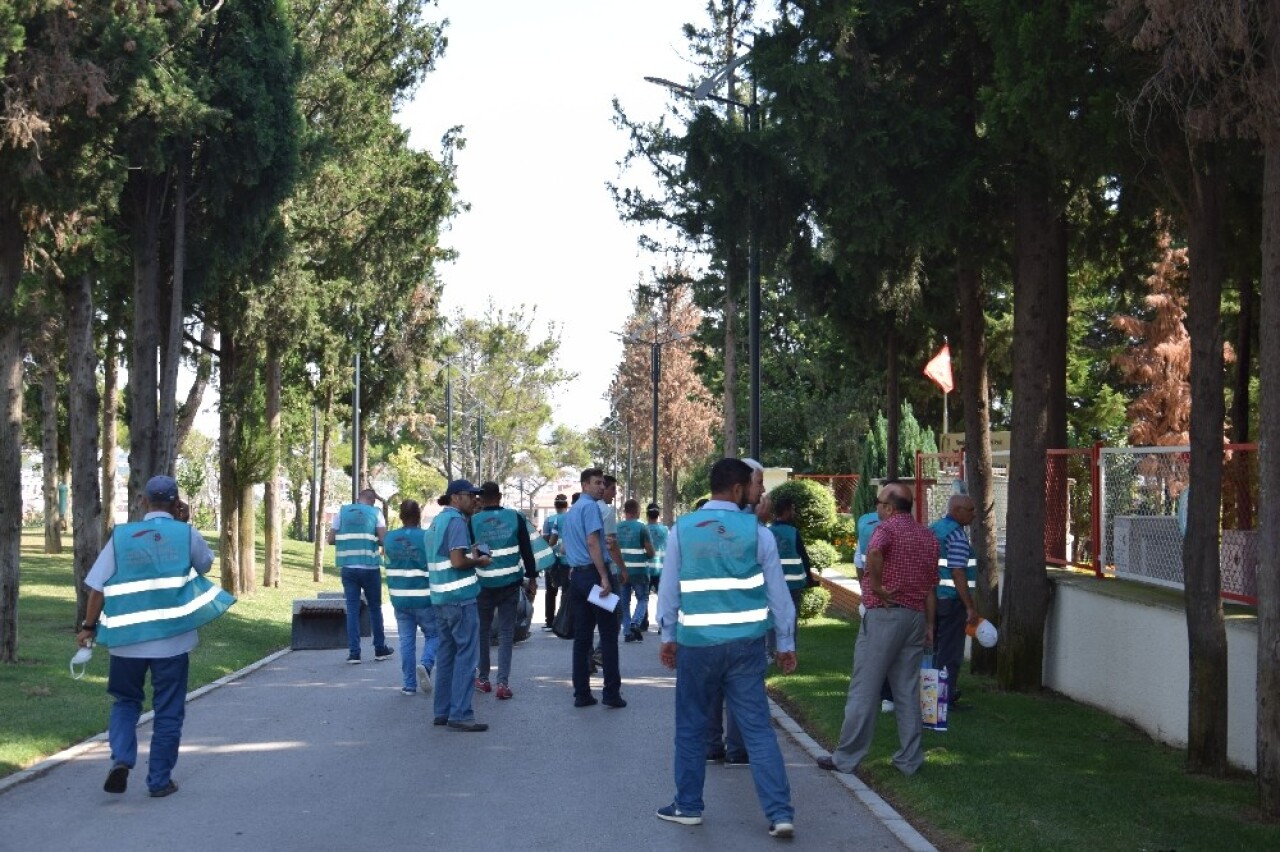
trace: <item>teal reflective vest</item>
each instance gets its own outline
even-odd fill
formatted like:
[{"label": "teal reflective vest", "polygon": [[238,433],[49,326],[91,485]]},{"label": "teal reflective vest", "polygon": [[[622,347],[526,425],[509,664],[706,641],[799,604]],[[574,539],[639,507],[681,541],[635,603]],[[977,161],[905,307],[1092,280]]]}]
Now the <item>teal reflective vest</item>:
[{"label": "teal reflective vest", "polygon": [[561,528],[563,519],[568,514],[567,513],[556,513],[549,516],[546,522],[548,530],[548,536],[555,535],[557,540],[553,548],[555,557],[557,564],[566,565],[565,556],[565,547]]},{"label": "teal reflective vest", "polygon": [[649,523],[647,528],[655,554],[650,563],[649,573],[651,577],[660,577],[668,536],[668,528],[660,523]]},{"label": "teal reflective vest", "polygon": [[645,524],[637,519],[629,519],[618,523],[617,530],[617,538],[620,552],[624,563],[627,569],[629,577],[636,577],[647,576],[648,557],[644,546],[648,538],[647,530]]},{"label": "teal reflective vest", "polygon": [[480,591],[475,568],[453,568],[449,553],[442,556],[440,552],[450,520],[458,517],[466,527],[466,517],[452,507],[446,507],[433,521],[427,532],[425,544],[428,562],[433,605],[464,603],[475,599]]},{"label": "teal reflective vest", "polygon": [[431,605],[430,586],[427,553],[425,545],[426,533],[419,527],[406,527],[389,532],[384,538],[384,548],[387,584],[390,600],[393,606],[400,609],[421,609]]},{"label": "teal reflective vest", "polygon": [[803,563],[799,554],[798,542],[799,538],[798,531],[793,525],[776,521],[770,528],[777,542],[779,556],[788,589],[795,590],[806,588],[806,575]]},{"label": "teal reflective vest", "polygon": [[336,563],[339,567],[354,566],[376,567],[380,562],[376,532],[380,513],[373,507],[362,503],[346,504],[341,508],[338,529],[335,533],[335,545]]},{"label": "teal reflective vest", "polygon": [[96,640],[106,646],[115,647],[172,637],[198,628],[218,617],[235,603],[236,599],[195,570],[190,561],[190,526],[170,518],[157,518],[115,526],[111,540],[116,566],[115,574],[103,587],[104,600]]},{"label": "teal reflective vest", "polygon": [[489,566],[474,569],[482,588],[499,588],[520,582],[523,572],[518,536],[518,530],[523,520],[522,516],[514,510],[503,507],[486,508],[478,509],[471,518],[471,528],[475,542],[489,546],[491,561]]},{"label": "teal reflective vest", "polygon": [[681,561],[680,578],[680,609],[677,620],[676,642],[687,646],[706,646],[763,636],[772,625],[763,570],[758,561],[758,523],[755,514],[703,509],[681,517],[676,524]]},{"label": "teal reflective vest", "polygon": [[[938,599],[958,599],[958,594],[955,589],[955,582],[947,559],[946,539],[962,526],[949,515],[929,526],[939,544],[938,570],[939,574],[939,586],[936,591]],[[966,547],[968,554],[966,565],[967,586],[971,589],[976,588],[977,570],[977,561],[966,539]]]},{"label": "teal reflective vest", "polygon": [[540,573],[554,566],[557,561],[556,554],[545,538],[543,538],[534,525],[523,513],[519,513],[525,525],[534,557],[536,570]]}]

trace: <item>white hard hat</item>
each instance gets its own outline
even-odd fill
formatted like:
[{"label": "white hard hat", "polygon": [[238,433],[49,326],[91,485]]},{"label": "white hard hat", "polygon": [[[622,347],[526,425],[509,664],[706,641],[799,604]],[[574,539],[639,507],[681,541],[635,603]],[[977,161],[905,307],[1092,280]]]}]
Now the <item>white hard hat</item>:
[{"label": "white hard hat", "polygon": [[998,630],[992,623],[985,619],[980,619],[976,626],[970,626],[966,632],[976,640],[982,647],[989,648],[993,647],[997,644],[998,638]]}]

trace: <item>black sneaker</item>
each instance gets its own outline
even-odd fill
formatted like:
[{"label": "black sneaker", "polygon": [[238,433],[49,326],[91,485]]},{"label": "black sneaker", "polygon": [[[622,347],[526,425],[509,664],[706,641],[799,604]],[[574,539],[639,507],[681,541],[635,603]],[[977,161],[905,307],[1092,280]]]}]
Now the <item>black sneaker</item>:
[{"label": "black sneaker", "polygon": [[627,631],[624,640],[625,643],[633,643],[640,640],[638,636],[637,637],[636,631],[633,629]]},{"label": "black sneaker", "polygon": [[433,726],[446,726],[448,722],[448,716],[442,716],[440,717],[433,717]]},{"label": "black sneaker", "polygon": [[346,661],[347,663],[352,665],[361,663],[361,656],[358,652],[356,653],[350,653]]},{"label": "black sneaker", "polygon": [[643,630],[639,627],[633,625],[632,630],[635,641],[644,642],[644,634]]},{"label": "black sneaker", "polygon": [[394,654],[394,650],[390,647],[384,646],[383,647],[375,649],[374,660],[377,662],[384,661],[390,658]]},{"label": "black sneaker", "polygon": [[725,765],[746,766],[750,765],[749,755],[745,755],[726,756],[724,761]]},{"label": "black sneaker", "polygon": [[116,794],[124,793],[127,788],[128,775],[130,771],[129,767],[122,764],[115,764],[111,769],[104,784],[103,788],[105,792]]},{"label": "black sneaker", "polygon": [[725,760],[726,755],[724,750],[717,750],[708,752],[706,759],[708,763],[717,763]]},{"label": "black sneaker", "polygon": [[602,699],[602,703],[608,708],[619,709],[627,707],[627,702],[619,696],[617,697],[607,697]]},{"label": "black sneaker", "polygon": [[577,708],[587,707],[596,705],[598,701],[594,696],[587,696],[585,697],[581,697],[575,698],[574,705]]}]

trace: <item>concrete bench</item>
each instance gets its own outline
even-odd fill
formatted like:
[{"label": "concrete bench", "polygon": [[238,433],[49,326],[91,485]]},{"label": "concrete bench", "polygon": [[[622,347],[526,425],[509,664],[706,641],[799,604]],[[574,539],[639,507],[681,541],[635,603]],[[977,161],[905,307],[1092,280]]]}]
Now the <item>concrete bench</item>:
[{"label": "concrete bench", "polygon": [[[346,607],[343,592],[320,592],[316,599],[294,599],[292,609],[291,646],[293,650],[342,649],[347,647],[346,620]],[[371,636],[371,624],[366,603],[362,598],[360,608],[360,636]]]}]

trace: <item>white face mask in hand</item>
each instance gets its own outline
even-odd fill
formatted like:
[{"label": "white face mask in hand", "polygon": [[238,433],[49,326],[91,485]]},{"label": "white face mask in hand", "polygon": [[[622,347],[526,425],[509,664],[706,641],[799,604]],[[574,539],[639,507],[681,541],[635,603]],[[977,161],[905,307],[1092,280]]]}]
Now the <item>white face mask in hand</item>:
[{"label": "white face mask in hand", "polygon": [[[84,676],[86,668],[92,657],[92,645],[79,648],[75,655],[71,658],[69,667],[72,679],[80,679]],[[76,666],[81,666],[78,672]]]}]

